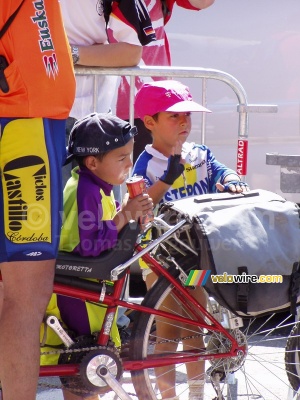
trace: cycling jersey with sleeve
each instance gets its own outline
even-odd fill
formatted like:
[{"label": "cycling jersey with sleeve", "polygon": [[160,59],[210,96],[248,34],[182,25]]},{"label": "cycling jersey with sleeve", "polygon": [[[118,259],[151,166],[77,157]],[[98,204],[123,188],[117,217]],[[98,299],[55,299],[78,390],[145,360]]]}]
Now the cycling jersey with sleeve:
[{"label": "cycling jersey with sleeve", "polygon": [[[74,101],[75,81],[69,47],[63,27],[59,2],[55,0],[36,0],[32,1],[25,1],[9,28],[0,41],[0,54],[6,58],[8,65],[4,72],[10,90],[6,93],[0,90],[0,117],[38,117],[64,119],[68,117],[69,111]],[[22,0],[1,1],[0,26],[2,28],[7,20],[19,6]]]},{"label": "cycling jersey with sleeve", "polygon": [[[236,174],[236,172],[230,169],[216,160],[210,149],[206,146],[187,142],[183,144],[182,157],[185,161],[183,174],[175,181],[162,198],[161,203],[168,201],[177,200],[190,196],[216,192],[216,182],[223,183],[225,177],[230,174]],[[162,176],[168,165],[168,158],[159,152],[150,145],[147,145],[144,151],[137,160],[133,169],[133,174],[142,175],[146,181],[147,187],[151,186]]]}]

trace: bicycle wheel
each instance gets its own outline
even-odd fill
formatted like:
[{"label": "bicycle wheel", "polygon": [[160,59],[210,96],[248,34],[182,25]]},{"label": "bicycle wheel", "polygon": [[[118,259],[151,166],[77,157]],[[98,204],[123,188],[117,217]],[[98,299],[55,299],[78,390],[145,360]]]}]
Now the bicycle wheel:
[{"label": "bicycle wheel", "polygon": [[300,327],[297,323],[292,330],[290,335],[287,341],[286,348],[285,359],[286,369],[288,376],[289,381],[294,391],[298,391],[300,387],[300,337],[299,339],[300,331]]},{"label": "bicycle wheel", "polygon": [[[212,361],[205,361],[205,378],[204,399],[256,399],[273,400],[286,398],[290,387],[285,369],[284,351],[287,339],[293,324],[293,317],[285,314],[274,314],[268,317],[258,318],[245,322],[245,326],[239,329],[233,329],[229,332],[237,339],[238,343],[245,346],[247,352],[236,357],[226,358],[213,358],[214,354],[222,353],[230,349],[231,343],[225,336],[220,333],[196,327],[186,327],[183,335],[177,337],[178,323],[174,320],[159,319],[159,324],[164,324],[174,331],[174,335],[162,336],[157,330],[156,317],[142,312],[136,319],[132,334],[132,340],[130,350],[130,358],[136,360],[149,359],[155,354],[161,354],[162,358],[172,352],[184,350],[185,354],[201,349],[202,354],[211,355]],[[150,368],[132,372],[132,380],[138,398],[144,400],[161,399],[167,397],[163,390],[170,390],[170,376],[173,376],[173,386],[179,400],[189,399],[189,389],[187,369],[196,370],[197,362],[189,365],[181,363],[159,369]],[[174,288],[167,280],[161,277],[145,297],[143,305],[170,312],[170,308],[165,307],[166,298],[173,297],[174,304],[178,303]],[[190,312],[187,306],[181,303],[181,315],[190,316]],[[170,348],[162,349],[157,347],[170,342]],[[170,268],[173,276],[178,276],[179,272]],[[203,380],[204,376],[194,376],[193,379]],[[205,343],[205,350],[201,346],[201,338]],[[197,349],[197,337],[200,343]],[[174,312],[178,312],[178,306]]]}]

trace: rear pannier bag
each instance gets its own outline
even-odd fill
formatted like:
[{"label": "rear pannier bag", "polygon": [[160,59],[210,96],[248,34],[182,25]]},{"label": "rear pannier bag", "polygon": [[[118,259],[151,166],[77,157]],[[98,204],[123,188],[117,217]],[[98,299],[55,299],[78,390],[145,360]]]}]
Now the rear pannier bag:
[{"label": "rear pannier bag", "polygon": [[[239,316],[257,316],[290,309],[294,313],[299,294],[300,272],[299,266],[300,252],[299,208],[296,203],[291,202],[272,192],[261,190],[257,190],[244,194],[215,194],[192,197],[174,202],[168,206],[178,215],[192,222],[192,231],[195,247],[199,250],[199,270],[210,270],[211,274],[205,285],[207,292],[221,304]],[[275,283],[255,283],[255,279],[275,280]]]}]

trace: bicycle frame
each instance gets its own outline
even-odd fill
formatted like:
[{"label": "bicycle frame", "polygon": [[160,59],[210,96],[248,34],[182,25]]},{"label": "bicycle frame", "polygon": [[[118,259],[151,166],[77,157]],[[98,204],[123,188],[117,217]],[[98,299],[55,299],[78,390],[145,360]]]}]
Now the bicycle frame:
[{"label": "bicycle frame", "polygon": [[[143,247],[136,223],[118,234],[118,244],[105,255],[84,258],[67,253],[60,253],[57,260],[54,293],[106,307],[104,320],[101,312],[101,332],[75,338],[50,322],[51,315],[47,317],[47,325],[53,327],[65,346],[52,350],[45,335],[43,342],[50,354],[54,353],[56,361],[59,353],[59,365],[44,365],[40,367],[40,377],[60,377],[64,388],[76,394],[85,391],[110,397],[112,391],[122,400],[132,400],[131,396],[146,400],[152,400],[164,397],[165,387],[157,385],[163,382],[165,371],[175,374],[175,382],[170,382],[180,399],[185,399],[190,388],[189,371],[202,362],[196,376],[204,380],[210,379],[211,386],[205,385],[205,399],[209,397],[220,400],[236,398],[236,392],[243,396],[280,400],[285,397],[285,389],[291,387],[297,392],[299,388],[299,323],[289,323],[292,316],[285,317],[280,323],[276,320],[277,314],[270,315],[266,320],[249,322],[241,329],[242,321],[212,298],[209,299],[210,310],[205,308],[196,292],[184,285],[190,270],[198,268],[201,248],[193,235],[193,222],[187,214],[170,214],[166,213],[155,218],[152,224],[157,230],[157,238]],[[129,301],[124,295],[130,273],[130,265],[140,259],[144,260],[159,278],[140,304]],[[129,347],[118,347],[112,340],[111,328],[119,305],[139,314],[134,318]],[[115,283],[111,286],[105,284],[109,280]],[[270,379],[271,385],[266,385],[266,379]],[[96,282],[85,278],[98,278]],[[210,365],[208,369],[204,362],[208,361]],[[129,393],[132,386],[135,392]],[[288,374],[283,376],[284,369]]]},{"label": "bicycle frame", "polygon": [[[162,317],[170,317],[174,320],[185,324],[194,325],[203,329],[208,329],[220,333],[231,342],[231,347],[230,351],[213,354],[202,354],[196,351],[188,355],[179,351],[171,355],[163,357],[152,355],[150,359],[136,360],[124,359],[122,362],[123,370],[128,371],[141,370],[147,368],[161,367],[174,364],[224,358],[237,356],[239,352],[245,352],[245,346],[239,345],[234,337],[205,309],[197,301],[191,294],[187,287],[183,286],[182,282],[172,276],[168,270],[149,254],[150,250],[178,230],[186,221],[181,221],[164,235],[150,243],[145,249],[137,244],[135,255],[126,263],[115,268],[112,272],[113,279],[116,279],[117,275],[126,270],[126,274],[114,282],[113,291],[111,294],[106,293],[102,294],[93,290],[89,290],[75,287],[69,284],[54,283],[54,293],[61,295],[73,297],[85,301],[100,303],[107,306],[106,312],[103,324],[97,340],[97,344],[103,346],[108,345],[112,323],[118,306],[125,307],[129,309]],[[158,276],[163,276],[176,288],[175,292],[178,300],[188,305],[189,311],[194,319],[192,320],[183,316],[147,307],[142,304],[136,304],[122,299],[122,294],[129,276],[129,270],[128,266],[138,258],[142,258]],[[40,371],[40,377],[59,376],[72,376],[79,373],[79,364],[61,365],[41,366]],[[85,285],[89,284],[85,279]]]}]

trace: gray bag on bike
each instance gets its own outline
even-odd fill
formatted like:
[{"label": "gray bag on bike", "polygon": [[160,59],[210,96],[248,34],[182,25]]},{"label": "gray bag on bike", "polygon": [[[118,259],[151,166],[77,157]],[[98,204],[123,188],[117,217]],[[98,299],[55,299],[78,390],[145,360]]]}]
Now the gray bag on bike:
[{"label": "gray bag on bike", "polygon": [[[294,203],[286,200],[277,194],[262,190],[256,190],[246,194],[234,195],[228,193],[197,196],[174,202],[170,207],[178,214],[192,222],[192,234],[195,247],[200,251],[199,270],[210,270],[211,274],[205,285],[207,292],[221,304],[239,316],[256,316],[290,309],[293,313],[298,300],[300,277],[300,271],[299,267],[300,253],[299,207]],[[266,280],[273,283],[257,283],[257,279]]]}]

